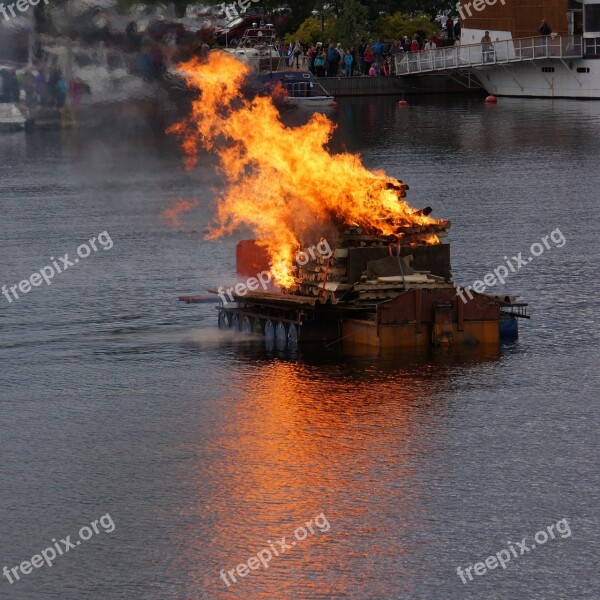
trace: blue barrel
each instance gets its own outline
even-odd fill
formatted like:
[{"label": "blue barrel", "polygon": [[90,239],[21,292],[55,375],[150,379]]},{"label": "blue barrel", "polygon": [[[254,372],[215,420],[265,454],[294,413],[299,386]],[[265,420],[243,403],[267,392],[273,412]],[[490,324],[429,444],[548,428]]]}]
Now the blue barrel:
[{"label": "blue barrel", "polygon": [[218,321],[218,325],[219,329],[228,329],[230,324],[229,323],[229,316],[225,311],[221,310],[219,312]]},{"label": "blue barrel", "polygon": [[287,332],[286,325],[282,322],[278,322],[275,329],[275,338],[276,346],[277,350],[282,351],[286,350],[287,344]]},{"label": "blue barrel", "polygon": [[241,331],[246,334],[248,334],[252,333],[252,321],[249,316],[244,316],[241,322]]},{"label": "blue barrel", "polygon": [[289,325],[287,337],[288,339],[288,350],[293,353],[297,352],[299,348],[299,334],[298,329],[294,323]]},{"label": "blue barrel", "polygon": [[275,326],[271,320],[266,320],[264,330],[265,341],[265,345],[268,350],[272,350],[275,344]]},{"label": "blue barrel", "polygon": [[509,341],[514,340],[518,338],[518,325],[517,318],[513,317],[502,317],[500,320],[500,336],[501,340]]}]

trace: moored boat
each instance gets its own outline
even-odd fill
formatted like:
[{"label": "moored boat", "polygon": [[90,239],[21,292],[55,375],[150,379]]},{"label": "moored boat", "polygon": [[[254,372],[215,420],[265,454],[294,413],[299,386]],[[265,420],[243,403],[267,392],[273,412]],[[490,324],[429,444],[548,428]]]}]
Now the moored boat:
[{"label": "moored boat", "polygon": [[287,59],[280,56],[276,46],[276,37],[274,29],[268,26],[263,27],[257,27],[246,30],[238,44],[234,47],[225,50],[232,54],[239,60],[247,64],[254,70],[260,72],[278,70]]},{"label": "moored boat", "polygon": [[[269,272],[268,255],[260,244],[250,240],[242,240],[237,247],[237,279],[248,277],[247,282],[213,290],[218,307],[218,328],[264,336],[267,347],[296,353],[303,344],[319,344],[328,347],[339,342],[347,349],[370,348],[380,352],[434,348],[454,349],[476,346],[499,348],[501,342],[518,338],[518,318],[528,318],[526,303],[518,302],[516,296],[492,296],[459,286],[452,281],[449,244],[440,243],[450,225],[450,221],[437,221],[428,225],[404,227],[392,236],[368,234],[360,228],[349,227],[340,231],[334,244],[326,253],[316,253],[304,248],[297,256],[305,255],[307,262],[297,267],[295,285],[285,290],[273,287]],[[189,304],[211,302],[208,296],[181,296],[180,300]]]},{"label": "moored boat", "polygon": [[283,100],[286,105],[303,108],[322,108],[331,107],[336,105],[335,99],[310,72],[304,71],[279,71],[258,75],[259,84],[263,89],[267,88],[273,90],[279,86],[285,93]]},{"label": "moored boat", "polygon": [[[461,46],[478,44],[488,30],[491,41],[485,49],[485,60],[476,65],[471,62],[471,67],[488,93],[498,96],[588,99],[600,99],[600,0],[551,0],[522,10],[513,3],[498,3],[486,7],[479,13],[466,13],[465,8],[461,8],[464,18],[461,40]],[[542,22],[546,22],[549,29],[543,29]]]},{"label": "moored boat", "polygon": [[0,103],[0,132],[11,132],[23,130],[25,127],[26,120],[25,118],[17,106],[13,103]]}]

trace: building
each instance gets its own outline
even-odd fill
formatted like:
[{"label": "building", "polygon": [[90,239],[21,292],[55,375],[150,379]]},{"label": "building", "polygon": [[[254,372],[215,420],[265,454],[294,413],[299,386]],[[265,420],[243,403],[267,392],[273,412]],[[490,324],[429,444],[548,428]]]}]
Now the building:
[{"label": "building", "polygon": [[542,20],[546,20],[554,32],[564,36],[583,34],[584,8],[588,21],[586,31],[593,31],[591,26],[595,21],[599,26],[594,31],[600,30],[600,0],[579,2],[572,0],[479,0],[471,1],[463,0],[457,4],[457,10],[463,18],[463,29],[467,29],[466,38],[463,34],[462,44],[480,42],[479,32],[511,32],[513,39],[524,38],[540,35],[538,31]]}]

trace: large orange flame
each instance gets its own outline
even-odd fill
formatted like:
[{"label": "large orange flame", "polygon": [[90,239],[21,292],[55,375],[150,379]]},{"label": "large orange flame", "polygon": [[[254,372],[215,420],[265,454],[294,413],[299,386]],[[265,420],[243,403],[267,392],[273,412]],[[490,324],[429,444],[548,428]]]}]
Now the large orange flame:
[{"label": "large orange flame", "polygon": [[435,219],[418,214],[398,196],[398,180],[386,176],[383,171],[370,171],[362,164],[360,156],[347,153],[332,154],[326,148],[335,126],[325,115],[316,114],[303,126],[287,127],[280,121],[279,114],[270,97],[244,98],[240,90],[250,70],[244,64],[226,53],[211,52],[206,59],[179,64],[177,68],[184,73],[189,85],[202,91],[193,104],[192,115],[169,129],[181,136],[188,168],[195,166],[200,149],[204,148],[218,155],[227,186],[217,198],[216,222],[208,236],[213,239],[246,225],[265,246],[273,263],[271,269],[274,280],[285,289],[294,285],[293,258],[304,240],[310,241],[349,225],[361,227],[370,234],[393,235],[398,227],[436,223]]}]

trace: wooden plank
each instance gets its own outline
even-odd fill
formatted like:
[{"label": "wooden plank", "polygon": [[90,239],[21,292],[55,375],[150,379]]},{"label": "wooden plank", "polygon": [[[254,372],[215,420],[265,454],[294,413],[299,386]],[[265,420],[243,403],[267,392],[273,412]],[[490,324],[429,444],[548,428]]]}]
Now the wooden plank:
[{"label": "wooden plank", "polygon": [[390,276],[378,277],[377,280],[378,283],[413,283],[426,282],[432,279],[429,275],[420,273],[414,273],[416,274],[401,276]]},{"label": "wooden plank", "polygon": [[266,292],[249,292],[244,296],[237,296],[233,294],[239,301],[249,301],[247,300],[265,301],[290,304],[306,304],[314,306],[315,300],[309,297],[299,295],[270,293]]}]

